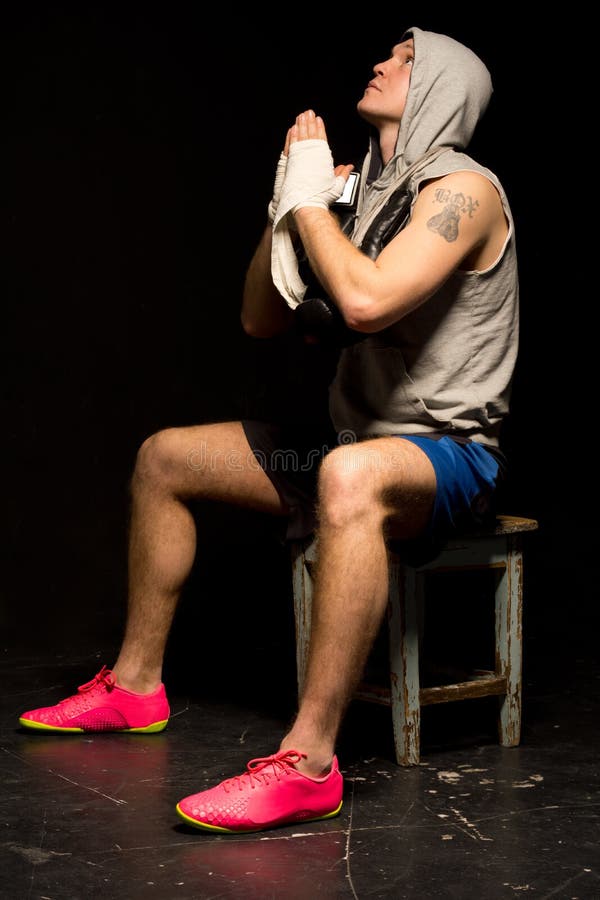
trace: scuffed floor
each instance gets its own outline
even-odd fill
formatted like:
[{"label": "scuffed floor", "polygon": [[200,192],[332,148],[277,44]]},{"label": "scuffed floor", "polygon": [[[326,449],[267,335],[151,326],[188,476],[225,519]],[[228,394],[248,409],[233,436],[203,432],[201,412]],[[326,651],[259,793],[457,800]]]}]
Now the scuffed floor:
[{"label": "scuffed floor", "polygon": [[532,666],[525,688],[525,719],[521,747],[506,750],[496,745],[493,702],[472,701],[424,710],[421,766],[401,769],[394,762],[389,711],[356,702],[349,713],[337,753],[345,776],[345,801],[339,818],[252,835],[218,836],[191,830],[178,821],[174,807],[179,798],[243,771],[248,759],[272,753],[293,712],[292,683],[271,703],[258,708],[246,690],[239,701],[235,685],[224,680],[217,691],[186,697],[176,676],[170,694],[173,716],[166,731],[157,735],[56,736],[26,733],[18,728],[17,717],[24,709],[56,701],[93,675],[102,664],[97,651],[70,661],[58,657],[34,658],[6,650],[2,659],[0,897],[10,900],[102,900],[238,898],[245,900],[336,898],[455,898],[467,900],[522,897],[582,900],[600,899],[600,667],[582,659],[570,668],[568,683],[544,678],[542,663]]}]

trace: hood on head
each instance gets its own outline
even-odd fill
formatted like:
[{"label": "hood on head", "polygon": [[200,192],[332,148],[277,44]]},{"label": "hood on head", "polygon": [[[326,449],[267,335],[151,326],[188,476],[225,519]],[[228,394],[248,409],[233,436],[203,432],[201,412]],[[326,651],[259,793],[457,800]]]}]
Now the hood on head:
[{"label": "hood on head", "polygon": [[400,41],[413,37],[415,52],[407,100],[398,135],[395,155],[401,171],[405,170],[432,147],[444,146],[464,150],[470,142],[476,126],[488,106],[493,90],[490,74],[483,62],[466,46],[447,36],[413,27],[406,30]]}]

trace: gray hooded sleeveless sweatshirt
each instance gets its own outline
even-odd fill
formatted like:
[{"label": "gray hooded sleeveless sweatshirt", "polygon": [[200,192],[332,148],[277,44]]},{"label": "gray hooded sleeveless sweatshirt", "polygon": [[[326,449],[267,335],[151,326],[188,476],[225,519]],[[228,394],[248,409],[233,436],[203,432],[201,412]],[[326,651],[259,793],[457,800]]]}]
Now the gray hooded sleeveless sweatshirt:
[{"label": "gray hooded sleeveless sweatshirt", "polygon": [[492,94],[490,75],[480,59],[463,45],[446,36],[411,28],[402,38],[414,37],[415,55],[408,97],[394,156],[375,180],[368,183],[377,155],[373,139],[362,168],[362,192],[358,202],[356,223],[351,239],[357,245],[387,198],[404,180],[415,199],[422,182],[461,170],[480,172],[494,184],[502,201],[510,232],[496,261],[486,271],[457,271],[426,302],[394,324],[343,350],[328,395],[330,413],[336,432],[349,432],[361,439],[392,434],[443,434],[465,437],[497,448],[501,424],[507,415],[518,344],[518,278],[513,219],[505,193],[496,175],[463,153]]}]

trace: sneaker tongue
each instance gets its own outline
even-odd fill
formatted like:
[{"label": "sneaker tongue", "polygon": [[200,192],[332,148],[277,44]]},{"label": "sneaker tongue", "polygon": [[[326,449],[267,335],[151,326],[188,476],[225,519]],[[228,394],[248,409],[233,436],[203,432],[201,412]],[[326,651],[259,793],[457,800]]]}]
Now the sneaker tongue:
[{"label": "sneaker tongue", "polygon": [[270,756],[262,758],[251,759],[247,765],[248,774],[256,775],[264,770],[268,766],[272,767],[273,772],[290,767],[294,767],[302,758],[306,758],[306,754],[302,754],[295,750],[286,750]]},{"label": "sneaker tongue", "polygon": [[116,682],[111,670],[104,665],[101,670],[96,674],[92,680],[78,687],[78,692],[83,693],[89,691],[100,685],[110,689]]},{"label": "sneaker tongue", "polygon": [[285,750],[271,756],[251,759],[246,766],[247,771],[242,774],[226,780],[222,785],[232,786],[237,785],[241,789],[252,786],[253,779],[268,785],[270,778],[286,773],[291,769],[295,771],[295,764],[303,758],[307,759],[306,755],[295,750]]},{"label": "sneaker tongue", "polygon": [[301,754],[298,750],[290,749],[277,754],[275,758],[279,760],[288,764],[293,765],[301,760],[303,757],[306,758],[306,754]]}]

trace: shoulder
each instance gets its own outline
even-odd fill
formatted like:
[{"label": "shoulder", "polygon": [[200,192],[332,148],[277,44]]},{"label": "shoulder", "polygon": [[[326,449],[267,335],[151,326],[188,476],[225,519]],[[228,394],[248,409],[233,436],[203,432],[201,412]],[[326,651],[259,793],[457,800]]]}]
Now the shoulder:
[{"label": "shoulder", "polygon": [[418,219],[441,215],[461,222],[461,227],[483,234],[506,220],[503,205],[498,186],[490,178],[480,172],[465,169],[455,171],[421,182],[412,215]]},{"label": "shoulder", "polygon": [[422,182],[419,186],[418,198],[436,202],[448,203],[458,207],[468,207],[485,204],[502,207],[502,202],[498,188],[491,178],[480,172],[465,169],[451,172]]}]

